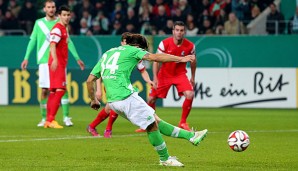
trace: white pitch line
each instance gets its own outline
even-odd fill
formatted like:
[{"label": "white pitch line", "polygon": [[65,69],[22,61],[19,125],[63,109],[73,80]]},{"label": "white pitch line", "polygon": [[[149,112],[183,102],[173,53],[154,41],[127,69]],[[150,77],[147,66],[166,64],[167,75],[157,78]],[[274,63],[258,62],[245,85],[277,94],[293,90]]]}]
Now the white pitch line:
[{"label": "white pitch line", "polygon": [[[0,143],[11,142],[22,142],[39,141],[49,141],[62,140],[66,140],[83,139],[92,139],[103,138],[103,136],[94,137],[92,136],[69,136],[67,137],[60,137],[44,138],[39,138],[23,139],[12,139],[4,140],[0,140]],[[126,135],[115,135],[112,137],[133,137],[142,136],[146,134],[128,134]]]},{"label": "white pitch line", "polygon": [[[66,140],[83,139],[92,139],[103,138],[103,136],[94,137],[90,136],[82,136],[78,135],[80,136],[74,136],[60,137],[44,138],[40,138],[22,139],[14,139],[0,140],[0,143],[15,142],[23,142],[40,141],[49,141],[62,140]],[[277,133],[294,132],[298,132],[298,130],[249,130],[245,132],[252,133]],[[141,133],[137,134],[133,134],[119,135],[114,135],[112,136],[116,138],[119,137],[132,137],[143,136],[147,134]],[[229,133],[226,131],[218,132],[218,131],[216,132],[207,132],[209,133],[207,134]],[[2,137],[4,137],[3,135]]]}]

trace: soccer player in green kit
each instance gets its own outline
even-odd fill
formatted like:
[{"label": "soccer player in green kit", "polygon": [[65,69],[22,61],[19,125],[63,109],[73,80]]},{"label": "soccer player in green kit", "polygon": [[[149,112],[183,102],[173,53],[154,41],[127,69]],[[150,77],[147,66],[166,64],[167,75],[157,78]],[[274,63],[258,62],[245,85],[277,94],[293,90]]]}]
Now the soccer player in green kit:
[{"label": "soccer player in green kit", "polygon": [[[37,126],[39,127],[43,127],[46,119],[47,98],[49,93],[49,85],[50,87],[49,78],[49,70],[48,66],[49,52],[49,47],[50,43],[49,39],[50,35],[50,31],[54,25],[58,22],[58,18],[55,16],[56,8],[54,0],[46,0],[44,3],[44,7],[43,9],[46,15],[46,16],[37,20],[36,21],[29,41],[24,59],[21,65],[21,69],[26,69],[28,64],[28,60],[31,53],[37,44],[37,63],[39,66],[39,86],[42,90],[40,104],[42,119]],[[72,126],[73,124],[69,116],[69,102],[67,90],[61,100],[63,112],[63,121],[66,126]],[[68,47],[81,69],[83,71],[85,66],[82,60],[80,60],[79,56],[72,41],[69,39]]]},{"label": "soccer player in green kit", "polygon": [[196,59],[194,55],[190,55],[181,57],[165,54],[151,54],[144,50],[148,48],[148,46],[146,38],[138,34],[133,34],[132,36],[128,36],[126,40],[127,45],[125,45],[113,48],[104,53],[102,57],[93,69],[87,80],[87,87],[89,96],[91,100],[90,107],[98,111],[100,105],[95,96],[95,89],[94,85],[97,79],[101,78],[105,86],[107,99],[110,108],[118,114],[122,116],[138,127],[147,131],[149,141],[159,155],[160,165],[167,166],[172,166],[181,167],[185,165],[178,161],[176,157],[171,157],[168,152],[166,144],[161,135],[162,134],[173,137],[186,139],[194,145],[198,145],[207,134],[208,130],[206,129],[201,131],[191,132],[172,125],[159,118],[155,113],[154,109],[149,106],[137,93],[131,83],[130,77],[133,70],[140,60],[146,60],[160,62],[192,62]]}]

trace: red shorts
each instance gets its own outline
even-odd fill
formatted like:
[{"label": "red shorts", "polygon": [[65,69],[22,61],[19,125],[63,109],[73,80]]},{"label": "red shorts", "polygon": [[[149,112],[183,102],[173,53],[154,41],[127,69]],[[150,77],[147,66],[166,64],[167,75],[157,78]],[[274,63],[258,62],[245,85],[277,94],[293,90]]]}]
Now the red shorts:
[{"label": "red shorts", "polygon": [[158,82],[157,89],[153,89],[153,86],[150,91],[149,96],[161,98],[166,98],[168,92],[171,86],[174,85],[176,88],[178,92],[179,96],[183,96],[183,92],[188,91],[193,91],[193,87],[190,82],[187,76],[185,75],[180,75],[180,76],[169,78],[162,77],[158,77]]},{"label": "red shorts", "polygon": [[51,70],[49,65],[50,84],[50,90],[55,89],[66,89],[66,68],[64,67],[58,66],[56,70],[54,71]]}]

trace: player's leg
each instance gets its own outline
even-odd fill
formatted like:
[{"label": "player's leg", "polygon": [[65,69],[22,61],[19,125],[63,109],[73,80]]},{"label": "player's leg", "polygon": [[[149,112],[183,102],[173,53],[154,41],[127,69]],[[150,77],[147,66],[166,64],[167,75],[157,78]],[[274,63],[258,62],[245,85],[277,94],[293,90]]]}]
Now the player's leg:
[{"label": "player's leg", "polygon": [[[157,90],[152,87],[151,88],[147,102],[147,104],[155,110],[156,106],[157,94]],[[134,131],[138,133],[145,132],[146,132],[146,130],[140,129],[141,128],[137,129]]]},{"label": "player's leg", "polygon": [[41,91],[40,104],[40,108],[42,119],[38,124],[37,126],[39,127],[43,127],[46,120],[47,108],[48,92],[48,88],[42,88]]},{"label": "player's leg", "polygon": [[49,90],[48,90],[50,82],[49,81],[49,73],[48,64],[40,64],[39,67],[39,71],[38,69],[39,75],[39,87],[41,88],[40,103],[40,110],[42,118],[42,119],[38,124],[37,126],[39,127],[43,127],[46,120],[47,108],[47,103],[49,92]]},{"label": "player's leg", "polygon": [[194,93],[193,88],[190,82],[186,76],[184,75],[182,76],[181,76],[174,80],[176,81],[175,84],[177,89],[180,96],[184,95],[185,99],[182,106],[182,111],[181,118],[179,123],[179,127],[190,131],[191,130],[189,127],[187,122],[186,121],[189,115],[192,108],[192,104],[194,96]]},{"label": "player's leg", "polygon": [[207,129],[200,131],[198,131],[194,132],[183,129],[180,128],[168,123],[165,121],[161,119],[156,115],[155,114],[155,118],[158,125],[158,127],[161,133],[164,135],[176,138],[180,138],[185,139],[189,141],[194,145],[198,145],[204,138],[207,134],[208,130]]},{"label": "player's leg", "polygon": [[63,96],[61,100],[61,104],[63,112],[63,121],[66,126],[73,126],[73,122],[72,122],[70,117],[69,116],[69,98],[68,91],[66,90],[64,95]]},{"label": "player's leg", "polygon": [[112,128],[113,124],[118,117],[118,114],[112,110],[110,110],[110,113],[108,122],[104,133],[104,137],[107,138],[111,138],[112,136]]},{"label": "player's leg", "polygon": [[[158,79],[161,81],[159,81],[157,89],[155,89],[151,88],[151,89],[148,100],[147,101],[148,105],[154,109],[155,111],[155,107],[156,101],[158,98],[166,98],[168,92],[172,84],[170,81],[171,80],[163,79]],[[146,130],[138,129],[136,129],[135,132],[140,132],[138,133],[145,132],[146,132]]]},{"label": "player's leg", "polygon": [[94,120],[87,126],[87,132],[88,132],[93,136],[99,136],[98,131],[97,133],[96,126],[97,126],[106,119],[109,115],[108,111],[104,108],[98,113],[98,114]]},{"label": "player's leg", "polygon": [[[149,141],[157,152],[159,156],[160,162],[160,164],[167,166],[183,166],[183,164],[178,161],[174,158],[170,157],[165,141],[163,139],[155,121],[154,114],[154,110],[146,104],[146,102],[140,97],[135,93],[131,95],[131,96],[124,100],[110,103],[110,105],[111,109],[115,111],[122,116],[123,116],[127,119],[132,123],[142,129],[146,129]],[[135,104],[140,104],[136,106]]]},{"label": "player's leg", "polygon": [[50,80],[50,94],[48,100],[47,107],[48,105],[47,112],[47,120],[44,126],[46,128],[63,128],[63,126],[59,125],[57,121],[55,121],[55,117],[59,108],[62,97],[65,93],[66,89],[66,73],[65,75],[66,69],[63,67],[59,67],[59,64],[55,71],[51,70],[49,70]]},{"label": "player's leg", "polygon": [[47,118],[46,122],[44,126],[46,128],[63,128],[62,126],[58,124],[55,120],[55,117],[59,108],[61,99],[65,92],[65,90],[63,89],[57,89],[55,90],[51,90],[50,93],[48,100],[47,107],[48,105],[47,112]]},{"label": "player's leg", "polygon": [[153,108],[155,111],[156,106],[157,94],[157,90],[152,87],[151,88],[147,102],[149,106]]},{"label": "player's leg", "polygon": [[194,92],[192,91],[187,91],[183,92],[183,93],[185,97],[185,99],[182,106],[182,111],[181,118],[179,123],[179,127],[187,130],[191,130],[190,129],[186,121],[192,108],[192,104],[194,95]]}]

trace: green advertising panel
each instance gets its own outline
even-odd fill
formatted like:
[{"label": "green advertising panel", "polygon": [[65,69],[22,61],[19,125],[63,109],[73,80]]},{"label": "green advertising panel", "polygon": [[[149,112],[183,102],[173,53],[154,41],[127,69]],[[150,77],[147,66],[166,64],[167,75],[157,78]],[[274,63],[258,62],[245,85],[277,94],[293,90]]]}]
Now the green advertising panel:
[{"label": "green advertising panel", "polygon": [[[196,53],[198,57],[198,67],[294,67],[298,67],[297,48],[298,50],[298,35],[286,35],[282,36],[206,36],[188,37],[196,46]],[[82,60],[86,63],[86,68],[92,68],[98,60],[102,53],[111,48],[120,45],[120,36],[73,36],[72,39]],[[6,66],[10,68],[19,68],[24,56],[29,38],[25,36],[23,37],[16,36],[0,37],[0,66]],[[149,48],[151,52],[156,52],[159,43],[164,37],[152,37],[147,37],[153,48]],[[29,58],[29,68],[33,69],[37,69],[36,60],[36,54],[34,51]],[[70,54],[68,68],[72,68],[79,69],[78,65]]]}]

